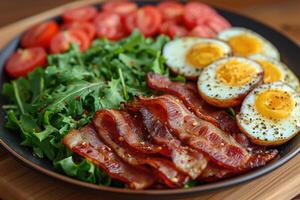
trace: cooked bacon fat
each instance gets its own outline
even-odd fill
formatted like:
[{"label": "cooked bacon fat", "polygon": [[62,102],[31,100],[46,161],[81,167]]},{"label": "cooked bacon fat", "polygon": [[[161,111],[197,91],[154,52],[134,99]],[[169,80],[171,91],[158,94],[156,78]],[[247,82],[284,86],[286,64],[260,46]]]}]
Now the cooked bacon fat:
[{"label": "cooked bacon fat", "polygon": [[147,83],[148,87],[160,92],[165,92],[165,93],[174,95],[181,99],[188,109],[193,112],[200,118],[210,122],[217,126],[223,130],[231,133],[240,132],[235,119],[227,112],[223,109],[214,107],[205,102],[200,96],[198,92],[197,88],[195,84],[187,83],[173,82],[166,77],[158,74],[152,73],[147,73]]},{"label": "cooked bacon fat", "polygon": [[100,110],[94,115],[93,123],[98,134],[105,143],[107,145],[121,158],[126,162],[132,165],[139,166],[147,165],[151,167],[168,186],[173,188],[182,186],[190,178],[186,175],[176,168],[173,162],[167,159],[160,156],[153,156],[142,153],[137,151],[129,146],[126,142],[123,137],[125,131],[131,132],[134,128],[130,126],[132,122],[127,123],[128,118],[123,118],[123,111],[111,110]]},{"label": "cooked bacon fat", "polygon": [[78,154],[94,163],[100,167],[109,175],[113,178],[121,181],[127,184],[130,188],[135,189],[144,189],[150,187],[156,180],[156,176],[149,170],[135,167],[124,162],[107,146],[98,138],[97,134],[94,129],[90,124],[78,130],[71,130],[69,134],[64,137],[63,142],[67,147]]}]

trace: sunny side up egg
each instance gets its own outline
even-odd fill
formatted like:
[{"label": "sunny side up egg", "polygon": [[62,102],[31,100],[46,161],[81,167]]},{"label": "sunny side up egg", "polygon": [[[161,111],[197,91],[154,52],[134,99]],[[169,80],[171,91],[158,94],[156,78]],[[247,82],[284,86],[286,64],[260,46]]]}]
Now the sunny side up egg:
[{"label": "sunny side up egg", "polygon": [[297,91],[300,91],[300,84],[298,79],[294,73],[283,63],[278,60],[265,56],[261,54],[254,54],[248,57],[258,62],[262,67],[264,72],[264,83],[269,83],[277,81],[281,81],[286,83],[288,84]]},{"label": "sunny side up egg", "polygon": [[256,62],[252,60],[246,58],[240,57],[230,57],[221,59],[213,63],[203,70],[201,74],[198,79],[197,85],[199,93],[204,100],[210,104],[219,107],[230,107],[235,106],[241,104],[245,96],[255,87],[262,82],[263,78],[263,71],[260,65]]},{"label": "sunny side up egg", "polygon": [[253,54],[262,54],[279,60],[280,56],[278,51],[275,46],[262,36],[255,32],[251,30],[244,28],[237,27],[233,27],[223,31],[218,34],[218,38],[221,40],[225,41],[229,44],[232,49],[233,53],[233,55],[238,56],[242,56],[247,57]]},{"label": "sunny side up egg", "polygon": [[222,58],[227,57],[231,54],[231,49],[229,45],[224,42],[214,39],[197,38],[189,37],[181,38],[169,42],[164,46],[163,51],[163,55],[166,59],[166,63],[171,70],[176,74],[182,75],[189,79],[196,79],[200,74],[202,70],[210,64],[217,60]]},{"label": "sunny side up egg", "polygon": [[289,140],[300,131],[300,94],[298,93],[288,85],[280,81],[261,85],[249,93],[242,104],[240,112],[237,116],[237,121],[240,128],[254,143],[267,146],[279,145]]}]

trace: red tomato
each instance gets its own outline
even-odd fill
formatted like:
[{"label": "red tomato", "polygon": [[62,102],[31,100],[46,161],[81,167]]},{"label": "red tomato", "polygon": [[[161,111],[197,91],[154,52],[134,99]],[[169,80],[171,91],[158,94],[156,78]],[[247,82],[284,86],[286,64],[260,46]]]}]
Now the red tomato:
[{"label": "red tomato", "polygon": [[170,1],[166,1],[161,3],[158,5],[158,8],[162,14],[163,20],[167,21],[168,20],[173,20],[178,21],[178,22],[182,20],[183,13],[184,9],[184,6],[181,4],[176,2]]},{"label": "red tomato", "polygon": [[144,6],[144,7],[140,9],[136,12],[132,13],[126,17],[125,24],[127,30],[130,34],[135,28],[137,28],[146,36],[152,36],[158,33],[160,27],[162,23],[162,18],[161,14],[157,8],[153,6]]},{"label": "red tomato", "polygon": [[58,32],[59,29],[57,23],[54,21],[48,21],[36,25],[32,27],[24,33],[24,34],[21,39],[21,46],[25,48],[39,46],[47,48],[49,45],[50,41],[54,35]]},{"label": "red tomato", "polygon": [[212,38],[216,36],[216,33],[211,29],[207,26],[203,25],[197,25],[189,34],[190,36],[197,37]]},{"label": "red tomato", "polygon": [[138,8],[138,7],[135,3],[126,1],[110,1],[112,2],[107,2],[102,5],[102,7],[103,11],[112,12],[121,15],[123,17],[124,17],[133,12],[137,10]]},{"label": "red tomato", "polygon": [[211,16],[216,14],[216,12],[214,9],[207,5],[202,3],[195,2],[191,2],[187,4],[186,4],[183,17],[186,27],[190,29],[194,28],[194,27],[200,23],[200,24]]},{"label": "red tomato", "polygon": [[97,9],[93,6],[85,6],[87,7],[83,7],[66,10],[63,14],[62,17],[65,22],[81,21],[89,21],[93,19],[96,15],[97,13]]},{"label": "red tomato", "polygon": [[68,30],[59,32],[53,37],[51,41],[50,46],[51,53],[61,53],[67,51],[69,48],[71,43],[74,43],[79,45],[80,46],[80,50],[83,51],[89,47],[90,43],[90,41],[86,33],[79,29],[70,29]]},{"label": "red tomato", "polygon": [[96,17],[94,21],[95,29],[96,27],[96,32],[98,37],[105,37],[111,40],[115,40],[123,38],[127,34],[125,30],[121,20],[121,16],[115,13],[107,12],[100,12]]},{"label": "red tomato", "polygon": [[62,31],[63,30],[74,29],[79,29],[85,32],[88,36],[91,41],[94,37],[96,33],[96,32],[95,28],[93,24],[88,22],[70,22],[72,23],[67,23],[61,26]]},{"label": "red tomato", "polygon": [[214,31],[217,33],[218,33],[223,30],[227,29],[231,27],[231,24],[223,17],[217,14],[217,15],[214,16],[209,18],[205,21],[204,20],[203,24],[209,27]]},{"label": "red tomato", "polygon": [[169,25],[168,34],[171,38],[178,37],[186,36],[188,34],[188,30],[184,27],[179,25],[174,24],[170,26]]},{"label": "red tomato", "polygon": [[21,49],[17,50],[14,54],[13,53],[7,61],[5,67],[5,69],[8,75],[15,78],[22,76],[26,76],[29,72],[33,71],[36,67],[45,65],[46,63],[46,52],[44,48],[40,47],[31,47],[33,48]]}]

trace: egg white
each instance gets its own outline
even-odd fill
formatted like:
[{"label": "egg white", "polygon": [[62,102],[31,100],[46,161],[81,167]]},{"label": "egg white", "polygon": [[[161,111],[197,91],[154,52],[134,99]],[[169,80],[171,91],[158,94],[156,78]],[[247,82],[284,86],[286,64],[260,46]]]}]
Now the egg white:
[{"label": "egg white", "polygon": [[252,54],[254,55],[250,55],[249,58],[257,61],[258,60],[267,61],[271,63],[276,66],[279,71],[280,71],[282,78],[280,81],[282,81],[288,84],[297,91],[299,92],[300,90],[300,85],[299,80],[295,74],[290,70],[288,66],[276,59],[260,54]]},{"label": "egg white", "polygon": [[202,69],[194,67],[186,61],[186,55],[188,52],[193,46],[194,45],[204,43],[210,43],[215,45],[219,47],[223,50],[225,58],[231,54],[231,49],[229,45],[224,42],[214,39],[198,38],[190,37],[186,37],[184,38],[179,38],[169,42],[164,46],[163,51],[163,55],[166,59],[166,63],[168,66],[174,73],[182,75],[190,79],[194,79],[198,77],[201,73]]},{"label": "egg white", "polygon": [[[261,85],[253,90],[244,100],[241,107],[240,112],[237,116],[237,121],[239,126],[244,133],[255,143],[261,145],[278,145],[283,143],[287,141],[300,131],[300,94],[298,93],[288,85],[280,81]],[[287,92],[291,95],[295,102],[295,106],[291,114],[287,118],[283,119],[278,119],[276,120],[265,117],[256,110],[255,104],[255,100],[257,95],[262,92],[271,89],[277,89],[282,90]]]},{"label": "egg white", "polygon": [[273,58],[280,60],[280,56],[279,52],[275,46],[270,42],[262,36],[255,32],[249,29],[244,28],[240,27],[232,27],[230,28],[220,32],[217,37],[221,40],[227,41],[231,38],[238,35],[244,34],[249,35],[258,39],[258,41],[260,41],[262,45],[262,51],[259,53]]},{"label": "egg white", "polygon": [[[260,65],[256,62],[252,60],[246,58],[240,57],[231,57],[227,58],[224,58],[217,61],[205,68],[199,77],[197,84],[198,90],[201,96],[209,103],[215,106],[222,107],[228,107],[237,105],[241,103],[243,99],[257,84],[261,83],[263,76],[263,71]],[[250,81],[244,85],[240,86],[232,86],[228,85],[217,79],[216,72],[217,69],[220,64],[227,62],[231,60],[236,60],[241,62],[246,63],[252,66],[256,69],[256,73]]]}]

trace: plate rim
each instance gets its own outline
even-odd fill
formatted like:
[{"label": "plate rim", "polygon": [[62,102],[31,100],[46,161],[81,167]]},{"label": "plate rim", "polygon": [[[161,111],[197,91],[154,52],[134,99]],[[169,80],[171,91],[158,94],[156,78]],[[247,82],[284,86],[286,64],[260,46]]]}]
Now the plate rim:
[{"label": "plate rim", "polygon": [[[112,192],[116,194],[137,195],[150,195],[154,196],[161,195],[159,196],[176,195],[192,195],[196,193],[201,193],[213,191],[222,189],[230,187],[238,184],[247,182],[258,178],[269,173],[283,165],[300,153],[300,146],[272,163],[272,164],[265,166],[244,174],[231,178],[215,182],[197,186],[187,189],[183,188],[177,189],[172,189],[156,190],[152,189],[142,190],[135,190],[124,188],[115,188],[115,187],[99,185],[82,181],[78,179],[70,177],[64,174],[54,171],[45,168],[23,157],[7,144],[0,138],[0,145],[7,151],[15,158],[25,164],[26,164],[26,167],[30,167],[41,174],[46,175],[52,178],[78,186],[86,188],[95,190],[101,192]],[[260,21],[236,12],[221,8],[215,7],[218,10],[224,11],[231,14],[247,19],[276,33],[290,43],[298,47],[300,46],[292,39],[281,31],[274,28],[265,23]],[[15,43],[19,41],[20,34],[19,33],[4,45],[4,46],[0,51],[0,59],[6,56],[2,55]],[[148,4],[155,3],[155,1],[145,1],[144,4]],[[89,4],[98,6],[101,5],[101,2],[96,4]],[[51,18],[58,18],[55,16]]]}]

